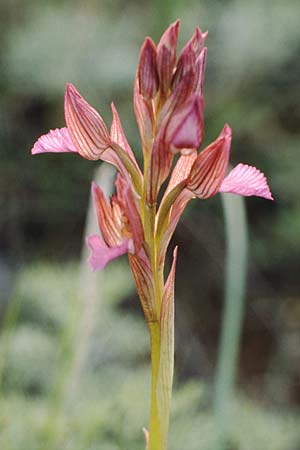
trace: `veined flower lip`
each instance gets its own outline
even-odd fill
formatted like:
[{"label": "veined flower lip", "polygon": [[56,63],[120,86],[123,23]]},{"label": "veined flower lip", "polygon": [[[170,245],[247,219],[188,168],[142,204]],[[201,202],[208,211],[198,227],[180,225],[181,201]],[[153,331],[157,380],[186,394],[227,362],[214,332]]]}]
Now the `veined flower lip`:
[{"label": "veined flower lip", "polygon": [[40,153],[51,152],[57,153],[68,152],[78,152],[70,136],[68,129],[65,127],[60,129],[50,130],[50,132],[46,134],[41,136],[35,143],[31,150],[32,156]]},{"label": "veined flower lip", "polygon": [[235,167],[234,167],[224,179],[220,187],[219,192],[235,194],[245,196],[257,196],[262,197],[269,200],[274,200],[266,179],[265,175],[259,170],[252,166],[245,164],[240,163]]}]

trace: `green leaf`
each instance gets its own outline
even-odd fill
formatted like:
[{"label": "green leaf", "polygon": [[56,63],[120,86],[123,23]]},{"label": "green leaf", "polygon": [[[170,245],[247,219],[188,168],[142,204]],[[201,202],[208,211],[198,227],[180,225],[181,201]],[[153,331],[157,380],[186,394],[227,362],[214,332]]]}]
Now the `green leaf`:
[{"label": "green leaf", "polygon": [[177,254],[177,247],[176,247],[173,254],[173,262],[164,290],[161,308],[160,320],[161,332],[160,362],[159,367],[157,387],[157,399],[161,437],[161,449],[166,450],[167,446],[167,442],[169,422],[169,418],[174,366],[174,290],[175,274]]}]

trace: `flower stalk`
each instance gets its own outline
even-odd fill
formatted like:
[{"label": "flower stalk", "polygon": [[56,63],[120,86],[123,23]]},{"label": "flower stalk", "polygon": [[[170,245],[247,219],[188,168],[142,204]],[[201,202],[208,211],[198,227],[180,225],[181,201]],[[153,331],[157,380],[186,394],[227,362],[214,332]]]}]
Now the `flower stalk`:
[{"label": "flower stalk", "polygon": [[151,349],[152,379],[149,430],[144,429],[147,450],[167,450],[168,433],[174,362],[174,292],[177,246],[173,253],[173,261],[168,275],[165,280],[165,264],[168,246],[182,213],[192,198],[207,199],[220,192],[248,196],[256,195],[268,199],[273,199],[265,177],[257,168],[240,163],[227,175],[232,133],[230,127],[226,124],[217,139],[199,153],[204,134],[204,112],[203,89],[207,49],[204,44],[208,33],[197,28],[177,59],[177,42],[179,30],[178,19],[165,31],[157,46],[148,36],[142,44],[134,87],[134,108],[141,139],[141,145],[144,159],[142,172],[127,140],[116,107],[112,104],[112,122],[110,131],[99,113],[84,99],[73,85],[67,84],[65,98],[65,113],[66,127],[53,130],[39,138],[32,149],[32,155],[47,152],[72,152],[94,161],[102,160],[115,166],[118,172],[116,179],[116,192],[108,202],[100,187],[93,182],[92,189],[100,234],[87,237],[87,244],[92,252],[89,261],[93,270],[102,269],[115,258],[127,253],[143,311],[149,329]]},{"label": "flower stalk", "polygon": [[[149,323],[149,327],[151,348],[151,398],[150,409],[149,432],[149,440],[147,450],[161,450],[161,427],[159,417],[159,413],[157,397],[157,391],[159,371],[160,357],[160,348],[161,344],[160,333],[160,325],[159,321]],[[165,411],[165,414],[169,415],[169,411]]]}]

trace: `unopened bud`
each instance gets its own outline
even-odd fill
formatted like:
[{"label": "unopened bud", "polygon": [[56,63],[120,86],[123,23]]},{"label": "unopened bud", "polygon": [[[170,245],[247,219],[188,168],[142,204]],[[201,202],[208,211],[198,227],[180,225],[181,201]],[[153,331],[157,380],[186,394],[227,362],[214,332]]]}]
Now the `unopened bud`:
[{"label": "unopened bud", "polygon": [[166,141],[170,144],[170,148],[173,153],[177,153],[179,151],[184,150],[184,154],[187,154],[194,149],[197,148],[201,145],[203,138],[203,114],[202,99],[198,96],[193,96],[188,102],[179,107],[172,116],[168,125],[166,132]]},{"label": "unopened bud", "polygon": [[176,63],[176,53],[178,36],[179,26],[179,22],[178,20],[171,25],[165,32],[162,36],[159,43],[157,47],[157,66],[160,84],[160,89],[162,96],[166,96],[171,84],[173,73]]},{"label": "unopened bud", "polygon": [[227,125],[225,125],[218,138],[200,153],[192,166],[186,187],[197,197],[203,199],[211,197],[217,193],[224,179],[228,164],[231,142],[232,133],[231,132],[231,128]]},{"label": "unopened bud", "polygon": [[154,98],[158,90],[159,83],[157,70],[156,59],[156,50],[155,45],[151,39],[147,36],[141,49],[138,70],[139,91],[142,96],[147,99],[151,99]]},{"label": "unopened bud", "polygon": [[72,84],[67,84],[65,96],[65,118],[72,141],[76,147],[79,154],[87,159],[96,160],[100,159],[103,152],[110,144],[110,135],[104,121],[98,112],[83,98]]}]

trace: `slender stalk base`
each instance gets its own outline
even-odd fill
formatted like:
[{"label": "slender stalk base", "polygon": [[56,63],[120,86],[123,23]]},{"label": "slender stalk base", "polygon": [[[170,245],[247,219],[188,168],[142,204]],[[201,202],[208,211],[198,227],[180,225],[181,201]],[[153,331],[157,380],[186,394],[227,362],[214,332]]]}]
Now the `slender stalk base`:
[{"label": "slender stalk base", "polygon": [[161,439],[160,424],[158,407],[157,396],[157,389],[158,375],[160,359],[160,326],[159,322],[153,322],[149,324],[151,344],[151,358],[152,370],[151,393],[150,420],[149,431],[149,441],[147,450],[162,450],[161,445]]}]

